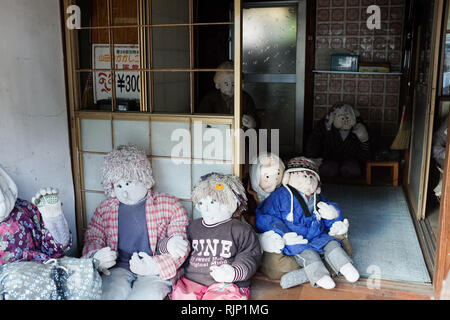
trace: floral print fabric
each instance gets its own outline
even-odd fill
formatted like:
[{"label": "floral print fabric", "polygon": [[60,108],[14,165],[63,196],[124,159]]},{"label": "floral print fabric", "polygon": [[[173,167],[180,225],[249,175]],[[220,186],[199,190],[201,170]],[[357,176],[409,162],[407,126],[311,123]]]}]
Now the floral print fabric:
[{"label": "floral print fabric", "polygon": [[45,227],[39,211],[36,206],[29,202],[21,199],[17,199],[15,206],[8,219],[0,223],[0,265],[16,261],[36,261],[43,262],[53,258],[57,258],[63,256],[66,249],[70,248],[72,240],[65,246],[59,244]]}]

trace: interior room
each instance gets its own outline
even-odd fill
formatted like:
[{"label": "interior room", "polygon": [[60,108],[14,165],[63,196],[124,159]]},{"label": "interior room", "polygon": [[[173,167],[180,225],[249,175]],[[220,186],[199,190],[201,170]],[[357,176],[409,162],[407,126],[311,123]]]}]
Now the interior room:
[{"label": "interior room", "polygon": [[[61,177],[61,201],[73,238],[70,256],[81,257],[88,229],[101,203],[107,199],[102,178],[102,166],[107,155],[121,145],[134,144],[143,150],[151,164],[155,191],[169,194],[179,199],[191,222],[202,217],[192,193],[199,182],[212,172],[238,176],[250,200],[252,144],[258,142],[257,150],[278,154],[287,170],[290,159],[301,157],[312,159],[320,172],[320,193],[338,206],[349,223],[348,232],[352,261],[361,278],[349,284],[342,275],[335,277],[336,288],[332,290],[317,289],[307,283],[287,289],[281,288],[279,280],[270,279],[259,269],[251,279],[252,299],[433,299],[439,296],[449,269],[449,183],[446,125],[450,106],[450,0],[288,0],[284,1],[228,0],[54,0],[53,19],[43,14],[31,22],[25,32],[44,26],[51,29],[51,38],[42,44],[60,41],[60,47],[47,49],[59,53],[58,78],[47,75],[53,89],[46,88],[38,100],[26,99],[44,105],[54,89],[61,95],[46,110],[29,116],[31,122],[40,117],[48,121],[57,121],[62,126],[54,129],[51,122],[40,123],[45,141],[27,140],[25,146],[38,154],[57,135],[55,149],[42,155],[41,164],[48,160],[50,168],[36,168],[33,163],[23,161],[10,147],[0,163],[18,185],[20,196],[30,200],[42,182],[52,186],[55,182],[38,175],[52,176],[52,166]],[[341,148],[338,155],[329,152],[334,146],[328,135],[331,130],[342,143],[351,133],[361,149]],[[348,130],[337,128],[338,110],[345,109],[354,121]],[[4,121],[5,132],[13,130],[8,123],[29,111],[9,111]],[[257,210],[250,205],[241,219],[251,225]],[[228,76],[231,94],[223,94],[219,78]],[[345,171],[341,164],[349,159],[356,165]],[[217,149],[209,150],[219,137],[223,138]],[[5,136],[0,145],[9,145],[12,137]],[[52,75],[50,60],[42,66]],[[10,12],[21,12],[23,6],[18,4]],[[11,105],[25,105],[17,97]],[[0,104],[2,83],[9,82],[6,78],[0,81]],[[339,167],[331,170],[329,159]],[[47,11],[44,5],[33,10]],[[214,129],[212,137],[204,133]],[[11,54],[10,61],[20,62]],[[442,137],[437,133],[442,125]]]}]

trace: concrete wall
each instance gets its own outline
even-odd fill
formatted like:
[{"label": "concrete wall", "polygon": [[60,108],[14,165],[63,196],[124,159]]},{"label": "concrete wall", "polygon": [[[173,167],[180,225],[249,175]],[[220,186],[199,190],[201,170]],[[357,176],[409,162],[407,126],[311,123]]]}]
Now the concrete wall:
[{"label": "concrete wall", "polygon": [[52,186],[59,189],[65,215],[73,234],[73,242],[76,247],[75,202],[71,166],[68,124],[66,105],[63,57],[59,5],[58,0],[0,0],[0,150],[0,163],[18,185],[19,197],[29,200],[42,187]]}]

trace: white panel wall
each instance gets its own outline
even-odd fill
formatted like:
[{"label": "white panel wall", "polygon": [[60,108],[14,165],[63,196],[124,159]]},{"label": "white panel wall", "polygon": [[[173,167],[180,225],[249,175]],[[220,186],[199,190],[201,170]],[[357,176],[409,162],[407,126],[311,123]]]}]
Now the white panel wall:
[{"label": "white panel wall", "polygon": [[41,187],[52,186],[59,188],[65,214],[72,232],[75,246],[77,242],[76,235],[74,190],[71,169],[67,113],[66,106],[63,55],[59,8],[59,0],[0,0],[0,163],[18,185],[20,198],[29,200]]}]

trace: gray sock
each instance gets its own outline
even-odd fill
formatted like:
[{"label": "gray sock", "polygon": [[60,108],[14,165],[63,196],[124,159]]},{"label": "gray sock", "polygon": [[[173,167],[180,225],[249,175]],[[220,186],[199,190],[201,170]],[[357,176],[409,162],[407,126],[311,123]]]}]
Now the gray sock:
[{"label": "gray sock", "polygon": [[280,280],[280,284],[283,289],[286,289],[297,286],[304,283],[309,282],[309,280],[305,272],[304,268],[294,270],[287,273],[282,276]]}]

